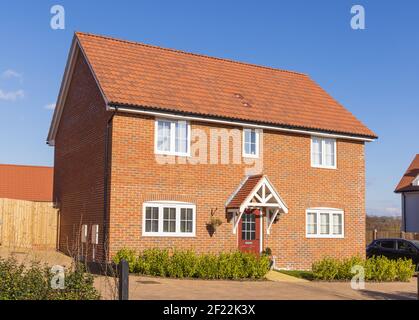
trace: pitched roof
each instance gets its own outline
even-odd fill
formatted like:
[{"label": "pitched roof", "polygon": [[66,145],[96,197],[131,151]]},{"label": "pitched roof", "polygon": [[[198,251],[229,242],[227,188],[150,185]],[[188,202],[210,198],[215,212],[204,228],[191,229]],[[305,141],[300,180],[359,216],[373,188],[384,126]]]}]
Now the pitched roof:
[{"label": "pitched roof", "polygon": [[217,58],[100,36],[77,32],[76,37],[93,71],[108,104],[113,105],[139,107],[156,110],[250,122],[289,128],[305,129],[371,138],[376,138],[376,135],[329,95],[308,76],[304,74]]},{"label": "pitched roof", "polygon": [[409,167],[401,179],[395,190],[396,193],[405,192],[415,191],[419,191],[419,186],[413,186],[412,183],[415,178],[419,175],[419,154],[416,154],[416,155]]},{"label": "pitched roof", "polygon": [[261,179],[262,179],[263,175],[256,175],[252,176],[248,176],[246,179],[239,187],[233,195],[233,196],[228,202],[226,205],[227,208],[239,208],[256,186]]},{"label": "pitched roof", "polygon": [[53,171],[52,167],[29,166],[0,164],[0,198],[4,198],[33,201],[46,202],[52,202]]}]

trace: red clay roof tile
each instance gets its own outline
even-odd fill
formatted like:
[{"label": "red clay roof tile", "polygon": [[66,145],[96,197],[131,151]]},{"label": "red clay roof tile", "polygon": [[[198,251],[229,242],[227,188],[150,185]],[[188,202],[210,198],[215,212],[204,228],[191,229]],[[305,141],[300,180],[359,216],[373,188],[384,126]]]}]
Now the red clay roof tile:
[{"label": "red clay roof tile", "polygon": [[33,201],[46,202],[52,202],[53,171],[53,167],[10,165],[0,164],[0,198],[4,198]]},{"label": "red clay roof tile", "polygon": [[253,176],[249,176],[243,184],[237,191],[236,193],[226,206],[228,208],[239,208],[249,195],[256,186],[261,179],[262,179],[263,175],[255,175]]},{"label": "red clay roof tile", "polygon": [[415,191],[419,191],[419,186],[413,186],[412,183],[415,178],[419,175],[419,154],[417,154],[407,170],[401,179],[395,190],[396,193],[405,192]]},{"label": "red clay roof tile", "polygon": [[[375,138],[376,135],[329,95],[308,76],[304,74],[189,53],[106,37],[82,33],[75,33],[89,62],[110,105],[126,105],[215,117],[297,128],[302,128]],[[238,100],[237,93],[243,98]]]}]

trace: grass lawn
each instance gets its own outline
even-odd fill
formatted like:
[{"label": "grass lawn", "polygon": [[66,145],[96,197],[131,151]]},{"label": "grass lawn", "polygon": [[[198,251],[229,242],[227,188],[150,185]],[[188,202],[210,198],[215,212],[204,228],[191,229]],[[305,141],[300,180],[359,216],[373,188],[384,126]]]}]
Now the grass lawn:
[{"label": "grass lawn", "polygon": [[307,280],[313,280],[314,278],[313,274],[311,271],[293,270],[278,270],[276,271],[290,276]]}]

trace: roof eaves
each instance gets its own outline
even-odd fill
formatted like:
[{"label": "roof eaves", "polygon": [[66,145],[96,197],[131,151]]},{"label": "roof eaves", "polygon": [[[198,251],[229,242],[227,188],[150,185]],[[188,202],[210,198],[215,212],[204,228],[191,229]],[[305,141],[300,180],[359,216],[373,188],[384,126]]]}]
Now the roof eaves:
[{"label": "roof eaves", "polygon": [[370,141],[377,140],[379,136],[373,135],[365,135],[357,133],[353,133],[341,131],[336,131],[313,127],[308,127],[293,125],[270,122],[256,121],[257,120],[250,121],[246,119],[240,118],[233,118],[225,117],[213,114],[207,114],[195,112],[187,112],[174,109],[151,106],[137,105],[111,101],[107,103],[109,107],[117,108],[122,112],[121,108],[125,108],[134,111],[148,111],[165,112],[169,114],[175,114],[181,116],[201,116],[210,119],[218,120],[223,121],[242,122],[246,122],[246,124],[258,126],[259,125],[273,126],[274,127],[292,130],[303,130],[310,131],[312,135],[317,133],[321,134],[324,133],[334,135],[341,135],[349,139],[353,138],[353,137]]}]

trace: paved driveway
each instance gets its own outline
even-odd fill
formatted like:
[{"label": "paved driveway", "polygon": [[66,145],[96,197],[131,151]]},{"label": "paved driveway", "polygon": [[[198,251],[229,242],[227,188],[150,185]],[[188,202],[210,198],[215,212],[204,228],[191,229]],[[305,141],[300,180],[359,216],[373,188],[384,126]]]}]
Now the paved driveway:
[{"label": "paved driveway", "polygon": [[[306,300],[315,299],[325,300],[334,299],[416,299],[416,278],[408,283],[366,283],[366,290],[353,290],[348,282],[325,282],[291,281],[284,280],[276,281],[235,281],[213,280],[186,280],[136,276],[130,276],[130,299],[139,299],[143,300],[152,299],[162,299],[175,300],[180,299],[197,300],[210,299],[208,300],[263,299],[271,300],[284,299],[291,300],[302,299]],[[114,283],[109,278],[97,277],[95,283],[96,287],[101,291],[104,298],[111,299],[116,293]]]}]

